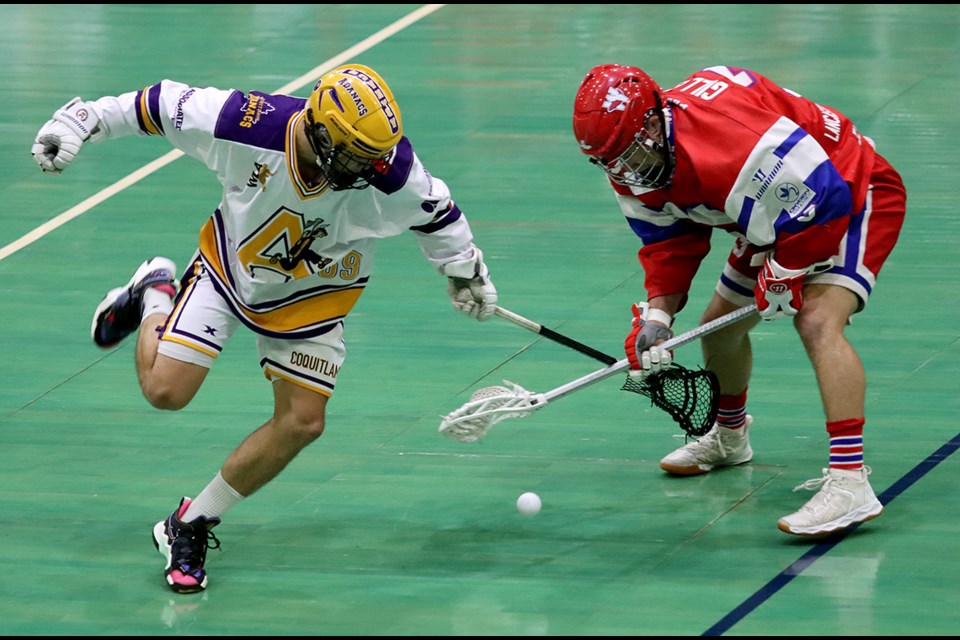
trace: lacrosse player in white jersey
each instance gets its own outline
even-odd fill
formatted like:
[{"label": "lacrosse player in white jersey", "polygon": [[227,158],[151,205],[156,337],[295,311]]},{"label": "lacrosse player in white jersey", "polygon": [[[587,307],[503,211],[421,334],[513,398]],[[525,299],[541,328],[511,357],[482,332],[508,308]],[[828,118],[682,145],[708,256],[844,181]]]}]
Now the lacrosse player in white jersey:
[{"label": "lacrosse player in white jersey", "polygon": [[376,240],[412,231],[428,261],[446,281],[453,308],[482,322],[494,313],[498,295],[465,216],[454,202],[446,184],[426,171],[403,132],[400,111],[391,90],[375,70],[351,63],[323,75],[307,98],[195,87],[166,79],[142,90],[86,101],[76,97],[59,109],[37,134],[31,153],[43,172],[60,173],[74,161],[83,144],[134,135],[164,136],[174,146],[214,170],[223,186],[222,200],[200,231],[198,251],[182,273],[168,258],[153,257],[143,262],[126,284],[109,291],[94,313],[91,336],[97,345],[109,349],[137,330],[136,367],[144,395],[153,407],[175,411],[188,405],[234,331],[242,325],[254,332],[264,376],[272,382],[275,400],[274,415],[255,430],[229,455],[214,479],[193,498],[183,497],[175,510],[154,527],[154,543],[166,559],[165,580],[173,592],[190,593],[205,590],[208,580],[204,566],[207,550],[220,544],[212,531],[228,510],[272,480],[304,448],[323,434],[326,407],[345,357],[342,325],[371,277]]},{"label": "lacrosse player in white jersey", "polygon": [[[829,457],[821,475],[796,487],[819,490],[804,506],[778,520],[778,529],[793,535],[818,536],[844,530],[881,515],[883,508],[867,480],[871,469],[864,465],[865,375],[862,363],[843,332],[851,317],[865,308],[880,270],[896,243],[905,218],[906,194],[901,176],[842,113],[790,91],[754,71],[725,66],[702,68],[671,89],[661,89],[646,73],[634,66],[607,64],[589,70],[575,97],[573,129],[581,149],[604,173],[630,226],[642,243],[638,256],[645,273],[646,302],[636,305],[624,349],[635,375],[650,375],[669,363],[672,355],[655,347],[672,336],[671,323],[686,303],[691,283],[710,247],[714,229],[730,232],[734,239],[731,253],[701,320],[706,323],[754,302],[763,320],[791,317],[817,376],[829,440]],[[671,475],[689,476],[751,461],[753,454],[748,435],[752,421],[745,408],[753,353],[748,333],[760,321],[756,315],[702,339],[704,363],[720,380],[719,414],[715,427],[703,437],[665,456],[659,465]]]}]

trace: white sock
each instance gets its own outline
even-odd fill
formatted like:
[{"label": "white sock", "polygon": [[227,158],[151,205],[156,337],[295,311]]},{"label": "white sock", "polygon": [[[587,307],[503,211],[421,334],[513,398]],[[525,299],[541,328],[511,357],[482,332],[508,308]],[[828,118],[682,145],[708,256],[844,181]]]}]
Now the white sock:
[{"label": "white sock", "polygon": [[162,314],[166,316],[172,312],[173,308],[173,304],[171,296],[166,292],[155,287],[149,287],[143,292],[142,303],[142,318],[146,318],[154,314]]},{"label": "white sock", "polygon": [[186,511],[180,519],[184,522],[191,522],[199,516],[214,517],[219,518],[225,513],[245,498],[229,485],[222,477],[219,471],[214,478],[191,503]]}]

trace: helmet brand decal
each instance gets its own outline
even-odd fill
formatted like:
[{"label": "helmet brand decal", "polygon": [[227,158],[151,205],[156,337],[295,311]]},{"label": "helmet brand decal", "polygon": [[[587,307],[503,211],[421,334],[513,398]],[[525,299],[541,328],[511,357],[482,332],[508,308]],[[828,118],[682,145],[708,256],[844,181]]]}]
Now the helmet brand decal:
[{"label": "helmet brand decal", "polygon": [[610,87],[606,95],[602,106],[609,112],[618,111],[625,111],[629,98],[625,93],[618,88],[614,87]]},{"label": "helmet brand decal", "polygon": [[336,83],[339,85],[345,89],[345,90],[350,96],[354,102],[358,110],[358,116],[362,116],[367,114],[368,110],[359,95],[353,87],[348,79],[342,78]]},{"label": "helmet brand decal", "polygon": [[390,101],[381,87],[371,76],[357,69],[348,68],[342,71],[343,74],[353,76],[365,84],[371,90],[378,101],[387,119],[392,133],[399,131],[399,121],[390,104]]}]

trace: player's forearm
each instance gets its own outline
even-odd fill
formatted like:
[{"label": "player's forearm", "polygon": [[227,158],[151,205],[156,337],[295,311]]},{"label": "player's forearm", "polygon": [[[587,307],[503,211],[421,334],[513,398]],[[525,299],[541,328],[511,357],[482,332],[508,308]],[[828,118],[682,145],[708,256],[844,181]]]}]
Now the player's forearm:
[{"label": "player's forearm", "polygon": [[137,92],[131,92],[116,96],[107,96],[87,102],[88,107],[95,112],[99,119],[99,131],[95,131],[91,137],[90,142],[96,143],[105,140],[143,133],[137,119],[135,103]]}]

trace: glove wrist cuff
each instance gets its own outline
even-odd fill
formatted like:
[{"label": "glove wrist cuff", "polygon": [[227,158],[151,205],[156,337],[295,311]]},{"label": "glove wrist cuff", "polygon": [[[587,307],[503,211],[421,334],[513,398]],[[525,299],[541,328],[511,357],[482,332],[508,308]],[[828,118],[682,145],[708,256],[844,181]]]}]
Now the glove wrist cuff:
[{"label": "glove wrist cuff", "polygon": [[472,255],[465,259],[455,260],[447,263],[441,267],[441,273],[450,278],[455,278],[467,280],[473,280],[477,278],[484,280],[487,278],[489,272],[483,260],[483,255],[479,248],[472,245]]},{"label": "glove wrist cuff", "polygon": [[667,327],[671,327],[673,319],[671,315],[665,311],[660,309],[649,308],[643,316],[645,321],[650,321],[657,322],[666,326]]},{"label": "glove wrist cuff", "polygon": [[92,107],[78,98],[75,99],[60,109],[54,114],[53,119],[64,124],[72,130],[85,142],[98,132],[100,119]]},{"label": "glove wrist cuff", "polygon": [[769,256],[766,262],[771,274],[777,279],[788,279],[806,275],[809,271],[806,269],[791,269],[781,265],[771,256]]}]

